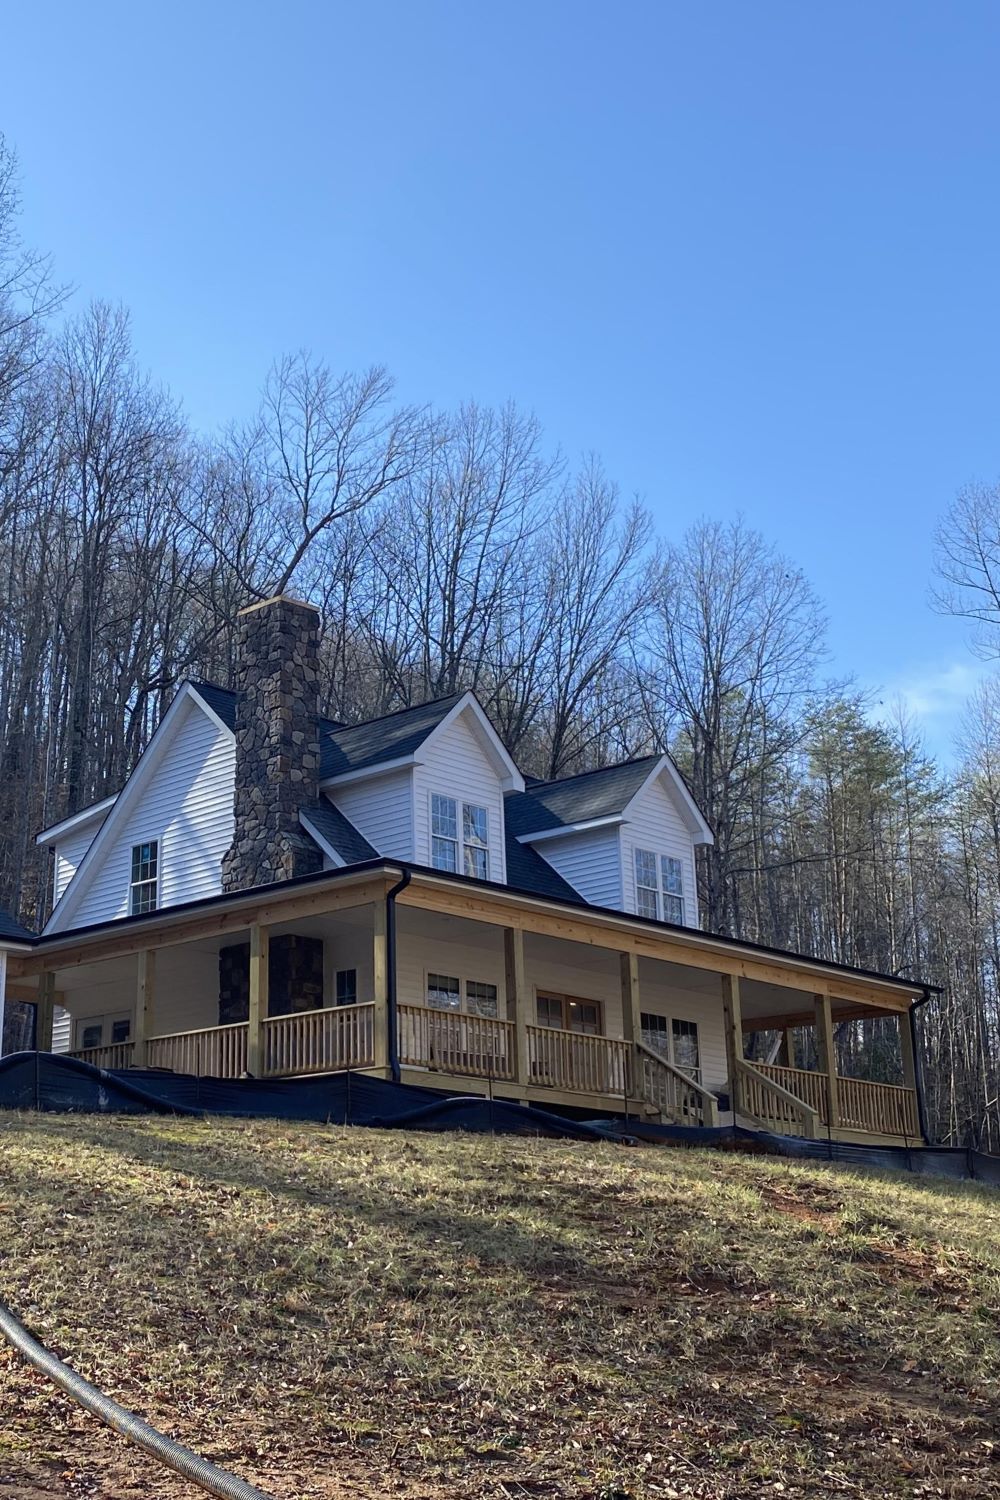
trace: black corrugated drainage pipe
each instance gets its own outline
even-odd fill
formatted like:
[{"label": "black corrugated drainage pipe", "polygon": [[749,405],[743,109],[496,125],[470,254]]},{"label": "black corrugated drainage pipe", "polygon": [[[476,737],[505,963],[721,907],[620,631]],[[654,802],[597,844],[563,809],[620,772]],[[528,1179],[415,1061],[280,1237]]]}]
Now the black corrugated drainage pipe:
[{"label": "black corrugated drainage pipe", "polygon": [[274,1500],[270,1496],[243,1480],[226,1472],[158,1431],[99,1390],[48,1350],[24,1328],[4,1304],[0,1302],[0,1332],[26,1361],[52,1381],[76,1403],[163,1464],[219,1500]]},{"label": "black corrugated drainage pipe", "polygon": [[925,988],[922,998],[912,1001],[908,1012],[914,1063],[914,1076],[918,1115],[921,1137],[925,1145],[931,1144],[928,1137],[923,1086],[923,1080],[919,1039],[916,1021],[916,1012],[930,1001],[933,996],[930,988]]},{"label": "black corrugated drainage pipe", "polygon": [[411,882],[411,870],[405,870],[400,880],[386,894],[386,940],[387,954],[386,958],[387,1000],[387,1025],[388,1031],[387,1044],[392,1082],[400,1084],[400,1069],[398,1041],[396,937],[396,898]]}]

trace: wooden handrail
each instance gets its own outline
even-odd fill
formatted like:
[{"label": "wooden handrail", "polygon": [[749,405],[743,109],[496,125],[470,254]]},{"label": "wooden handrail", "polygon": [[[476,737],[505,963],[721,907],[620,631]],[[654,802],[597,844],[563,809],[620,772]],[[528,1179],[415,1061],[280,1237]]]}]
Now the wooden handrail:
[{"label": "wooden handrail", "polygon": [[503,1018],[402,1002],[397,1007],[399,1058],[404,1066],[424,1067],[458,1075],[512,1081],[516,1077],[516,1024]]},{"label": "wooden handrail", "polygon": [[[697,1079],[639,1040],[635,1043],[637,1056],[637,1077],[643,1085],[643,1098],[682,1124],[689,1123],[689,1112],[684,1094],[695,1096],[694,1112],[699,1124],[705,1126],[717,1126],[719,1117],[717,1097]],[[660,1070],[660,1083],[671,1082],[665,1087],[657,1087],[655,1068]]]},{"label": "wooden handrail", "polygon": [[268,1017],[262,1021],[263,1043],[262,1072],[268,1076],[332,1072],[371,1067],[374,1061],[374,1003],[368,1002],[347,1006],[335,1006]]},{"label": "wooden handrail", "polygon": [[147,1065],[198,1076],[214,1076],[226,1079],[239,1077],[247,1071],[247,1022],[241,1022],[197,1030],[149,1037],[146,1043]]},{"label": "wooden handrail", "polygon": [[130,1040],[122,1043],[114,1043],[68,1052],[69,1056],[106,1070],[123,1070],[131,1067],[134,1051],[134,1042]]},{"label": "wooden handrail", "polygon": [[[736,1059],[737,1079],[730,1081],[735,1084],[733,1104],[734,1112],[744,1113],[762,1124],[770,1118],[781,1120],[786,1119],[789,1113],[800,1122],[802,1136],[813,1140],[820,1135],[821,1116],[812,1106],[778,1083],[745,1059]],[[773,1100],[783,1107],[771,1112],[762,1106]]]},{"label": "wooden handrail", "polygon": [[530,1083],[569,1091],[626,1098],[633,1093],[631,1045],[621,1039],[531,1024],[526,1026]]}]

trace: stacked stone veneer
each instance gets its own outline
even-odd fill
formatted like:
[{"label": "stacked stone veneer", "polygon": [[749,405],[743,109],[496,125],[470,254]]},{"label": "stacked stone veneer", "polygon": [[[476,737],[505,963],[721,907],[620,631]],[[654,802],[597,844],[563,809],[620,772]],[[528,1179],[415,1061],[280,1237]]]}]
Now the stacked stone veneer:
[{"label": "stacked stone veneer", "polygon": [[236,722],[235,817],[234,841],[222,861],[222,887],[228,892],[289,879],[321,869],[321,854],[299,825],[299,810],[315,803],[318,796],[319,751],[318,732],[318,613],[310,606],[281,596],[246,609],[239,616],[239,646],[237,687],[240,693]]}]

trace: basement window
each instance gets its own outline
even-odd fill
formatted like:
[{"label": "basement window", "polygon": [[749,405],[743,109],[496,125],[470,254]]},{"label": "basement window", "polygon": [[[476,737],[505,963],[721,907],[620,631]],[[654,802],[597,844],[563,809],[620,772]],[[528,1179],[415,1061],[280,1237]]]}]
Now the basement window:
[{"label": "basement window", "polygon": [[132,846],[131,857],[131,872],[129,896],[129,915],[139,915],[156,909],[158,904],[158,840],[154,840]]}]

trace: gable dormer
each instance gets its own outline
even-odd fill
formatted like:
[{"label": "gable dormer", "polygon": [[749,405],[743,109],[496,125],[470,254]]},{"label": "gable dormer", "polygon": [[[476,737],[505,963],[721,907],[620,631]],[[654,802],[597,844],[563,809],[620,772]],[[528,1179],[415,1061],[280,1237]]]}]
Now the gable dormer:
[{"label": "gable dormer", "polygon": [[474,694],[467,692],[413,707],[362,725],[331,728],[321,739],[322,790],[333,805],[378,853],[430,867],[500,883],[507,881],[504,809],[505,793],[523,791],[524,781]]},{"label": "gable dormer", "polygon": [[712,841],[712,835],[671,758],[666,755],[656,755],[558,781],[532,784],[522,795],[507,798],[507,819],[512,835],[547,861],[588,903],[682,925],[698,926],[695,846]]}]

